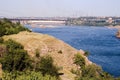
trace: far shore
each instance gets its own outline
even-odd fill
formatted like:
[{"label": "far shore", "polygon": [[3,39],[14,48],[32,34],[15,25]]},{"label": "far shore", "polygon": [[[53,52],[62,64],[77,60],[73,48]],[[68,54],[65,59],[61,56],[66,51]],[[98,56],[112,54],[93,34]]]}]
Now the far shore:
[{"label": "far shore", "polygon": [[105,27],[112,28],[120,29],[120,25],[116,25],[118,26],[107,26]]}]

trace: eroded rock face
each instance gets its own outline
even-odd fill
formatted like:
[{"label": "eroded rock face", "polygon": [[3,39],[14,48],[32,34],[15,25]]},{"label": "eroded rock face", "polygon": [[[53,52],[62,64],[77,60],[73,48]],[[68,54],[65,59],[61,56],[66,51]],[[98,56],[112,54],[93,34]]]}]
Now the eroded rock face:
[{"label": "eroded rock face", "polygon": [[116,37],[119,38],[120,38],[120,30],[116,33]]},{"label": "eroded rock face", "polygon": [[35,55],[36,50],[38,50],[40,54],[40,56],[45,56],[43,55],[49,54],[53,59],[56,65],[62,68],[62,69],[61,73],[62,72],[65,74],[61,76],[62,80],[74,80],[75,75],[70,72],[71,69],[75,69],[77,67],[74,63],[73,59],[75,54],[79,53],[85,58],[86,64],[87,65],[92,64],[91,61],[88,60],[87,57],[84,56],[84,51],[80,50],[81,51],[77,50],[69,45],[60,40],[57,39],[51,36],[44,34],[29,32],[21,32],[18,34],[11,35],[7,36],[4,36],[4,38],[5,40],[12,39],[22,44],[23,45],[25,50],[27,50],[28,54],[32,57],[36,56]]}]

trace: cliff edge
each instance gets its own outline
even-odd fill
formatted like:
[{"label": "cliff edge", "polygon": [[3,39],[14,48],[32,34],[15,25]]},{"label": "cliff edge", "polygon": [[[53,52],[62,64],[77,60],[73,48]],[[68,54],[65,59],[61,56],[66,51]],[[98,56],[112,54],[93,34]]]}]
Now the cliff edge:
[{"label": "cliff edge", "polygon": [[84,54],[84,51],[80,50],[77,50],[69,45],[60,40],[57,39],[51,36],[44,34],[36,33],[32,32],[28,32],[24,31],[25,32],[20,32],[19,34],[15,34],[7,36],[2,37],[4,38],[4,40],[12,39],[18,42],[23,45],[25,50],[27,50],[28,54],[32,57],[31,58],[35,56],[35,53],[37,49],[42,57],[43,56],[47,54],[48,54],[53,58],[54,62],[54,64],[55,64],[63,69],[59,72],[61,72],[65,74],[61,76],[62,80],[74,80],[75,75],[70,72],[71,69],[75,69],[78,67],[74,64],[73,59],[75,54],[80,53],[85,59],[86,65],[92,64],[90,63],[92,62],[88,60],[87,57],[86,57],[82,54]]}]

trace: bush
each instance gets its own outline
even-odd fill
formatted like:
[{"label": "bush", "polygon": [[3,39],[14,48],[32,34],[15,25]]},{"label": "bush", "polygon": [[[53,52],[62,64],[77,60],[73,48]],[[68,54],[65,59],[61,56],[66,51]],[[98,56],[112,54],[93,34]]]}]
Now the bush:
[{"label": "bush", "polygon": [[89,52],[87,51],[85,51],[84,55],[87,56],[89,56]]},{"label": "bush", "polygon": [[97,67],[99,66],[93,65],[87,65],[89,66],[85,66],[83,70],[82,68],[82,77],[94,77],[98,75],[98,72],[97,71],[101,72],[101,68]]},{"label": "bush", "polygon": [[119,80],[119,78],[117,79],[113,78],[110,74],[107,73],[102,70],[101,67],[98,66],[94,64],[89,65],[85,65],[85,61],[84,57],[82,57],[78,52],[76,55],[75,53],[74,59],[74,63],[79,66],[81,67],[81,69],[75,70],[72,69],[71,72],[74,74],[76,74],[75,80]]},{"label": "bush", "polygon": [[82,68],[86,67],[85,66],[85,60],[78,52],[76,55],[75,53],[74,60],[74,64],[75,64],[81,67]]},{"label": "bush", "polygon": [[52,57],[51,57],[49,55],[39,58],[41,59],[38,65],[37,66],[36,70],[39,71],[44,75],[48,74],[49,75],[58,77],[59,76],[58,73],[59,75],[58,71],[59,69],[53,64],[53,60]]},{"label": "bush", "polygon": [[100,67],[93,64],[91,65],[85,66],[82,70],[82,71],[81,75],[77,75],[76,80],[115,80],[111,75],[105,72],[104,73]]},{"label": "bush", "polygon": [[47,75],[43,76],[40,72],[29,71],[25,72],[17,72],[19,71],[13,73],[12,71],[11,73],[5,72],[3,74],[2,80],[59,80],[55,77],[51,77],[53,76]]},{"label": "bush", "polygon": [[[12,40],[13,39],[8,39],[10,40],[5,41],[5,44],[6,46],[9,51],[18,49],[24,49],[24,48],[21,44],[17,42]],[[10,49],[11,49],[12,50],[10,50]]]},{"label": "bush", "polygon": [[9,40],[5,42],[7,49],[8,50],[6,54],[2,56],[4,57],[0,58],[0,63],[1,63],[3,67],[2,68],[3,70],[11,72],[12,71],[17,71],[15,70],[20,71],[22,71],[27,69],[31,67],[31,61],[27,53],[28,52],[24,50],[22,45],[12,40]]},{"label": "bush", "polygon": [[13,23],[9,20],[5,18],[3,19],[1,19],[0,22],[0,37],[5,35],[16,34],[20,32],[21,31],[29,31],[30,33],[30,30],[29,29],[24,27],[18,23],[14,24],[16,23]]}]

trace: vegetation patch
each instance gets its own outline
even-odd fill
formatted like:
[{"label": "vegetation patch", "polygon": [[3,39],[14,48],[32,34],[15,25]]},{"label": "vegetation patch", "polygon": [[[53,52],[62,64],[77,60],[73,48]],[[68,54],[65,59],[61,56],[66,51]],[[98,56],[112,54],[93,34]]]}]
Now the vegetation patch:
[{"label": "vegetation patch", "polygon": [[85,66],[85,59],[79,54],[81,53],[77,53],[76,55],[75,53],[74,60],[74,64],[78,65],[79,67],[84,68]]},{"label": "vegetation patch", "polygon": [[52,57],[51,57],[48,55],[40,58],[40,62],[38,63],[36,67],[36,71],[40,71],[43,75],[48,74],[49,75],[58,77],[59,75],[58,70],[60,69],[53,64],[53,60]]},{"label": "vegetation patch", "polygon": [[89,65],[85,65],[85,60],[79,53],[75,55],[74,58],[74,64],[75,64],[80,67],[81,68],[79,68],[76,70],[72,69],[71,71],[72,73],[77,75],[75,78],[75,80],[120,80],[120,78],[115,78],[113,77],[109,74],[103,71],[102,68],[94,64]]},{"label": "vegetation patch", "polygon": [[3,19],[1,19],[0,22],[0,37],[5,35],[16,34],[20,32],[21,31],[31,31],[29,29],[24,27],[18,22],[17,23],[13,23],[9,20],[5,18]]},{"label": "vegetation patch", "polygon": [[43,76],[40,72],[30,71],[22,72],[16,71],[18,72],[13,72],[7,73],[9,72],[4,72],[3,75],[2,80],[59,80],[55,77],[53,77],[49,75],[45,75]]},{"label": "vegetation patch", "polygon": [[[47,80],[54,80],[59,79],[59,75],[58,70],[60,69],[56,67],[53,63],[54,62],[52,58],[52,57],[49,56],[49,55],[42,57],[38,54],[38,51],[36,51],[36,59],[31,59],[29,55],[28,56],[27,51],[25,51],[23,46],[20,44],[10,39],[9,40],[4,42],[3,44],[6,46],[6,50],[7,50],[0,59],[0,63],[2,64],[2,68],[4,72],[2,79],[3,80],[30,80],[30,79],[32,80],[36,79],[34,80],[42,80],[40,79]],[[29,75],[28,73],[27,71],[29,71]]]},{"label": "vegetation patch", "polygon": [[31,64],[31,61],[27,53],[28,52],[24,50],[22,45],[10,39],[8,41],[4,42],[6,46],[7,50],[7,52],[3,55],[4,56],[0,58],[0,62],[2,65],[2,69],[5,71],[10,71],[8,72],[15,71],[24,71],[24,70],[29,68]]},{"label": "vegetation patch", "polygon": [[90,53],[87,51],[86,50],[84,54],[87,58],[88,57]]}]

